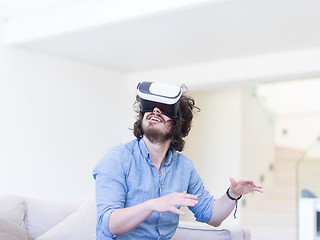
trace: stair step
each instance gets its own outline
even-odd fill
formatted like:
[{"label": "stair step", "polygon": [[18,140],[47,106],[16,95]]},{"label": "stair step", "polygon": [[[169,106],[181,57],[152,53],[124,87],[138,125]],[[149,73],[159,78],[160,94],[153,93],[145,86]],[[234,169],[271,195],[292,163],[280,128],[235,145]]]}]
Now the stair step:
[{"label": "stair step", "polygon": [[297,195],[297,191],[295,186],[285,186],[287,187],[275,186],[277,187],[273,187],[264,192],[263,194],[265,198],[271,198],[275,199],[286,200],[290,199],[295,200]]},{"label": "stair step", "polygon": [[244,198],[245,203],[242,207],[242,225],[246,228],[250,229],[252,240],[282,240],[284,239],[297,240],[297,192],[296,181],[297,171],[296,169],[298,161],[304,156],[304,151],[298,149],[294,149],[282,147],[275,147],[275,160],[273,170],[270,175],[270,184],[265,187],[263,194],[251,193],[248,197]]},{"label": "stair step", "polygon": [[253,202],[248,202],[248,203],[246,207],[246,212],[250,214],[251,213],[256,213],[258,208],[260,213],[264,214],[268,214],[270,215],[280,213],[289,215],[293,215],[297,210],[297,203],[293,200],[289,201],[269,200],[268,201],[260,202],[259,201]]},{"label": "stair step", "polygon": [[275,149],[275,157],[276,161],[280,161],[297,162],[301,159],[302,159],[305,153],[305,151],[300,149],[287,148],[287,147],[276,146]]},{"label": "stair step", "polygon": [[274,185],[279,186],[286,186],[291,187],[296,185],[296,180],[297,180],[295,172],[286,171],[278,172],[280,171],[275,171],[273,175],[273,177]]},{"label": "stair step", "polygon": [[278,213],[268,214],[270,213],[259,213],[255,212],[257,213],[244,213],[242,216],[242,224],[247,225],[253,225],[259,227],[263,226],[274,227],[295,228],[297,224],[296,218],[296,214],[294,213],[290,214]]}]

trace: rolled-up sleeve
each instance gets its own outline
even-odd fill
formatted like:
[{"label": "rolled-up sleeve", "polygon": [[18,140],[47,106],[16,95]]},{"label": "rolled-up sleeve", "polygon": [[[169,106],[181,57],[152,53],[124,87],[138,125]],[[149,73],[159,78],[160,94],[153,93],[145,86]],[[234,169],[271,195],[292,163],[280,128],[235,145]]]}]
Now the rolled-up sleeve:
[{"label": "rolled-up sleeve", "polygon": [[189,207],[189,209],[193,212],[195,217],[197,221],[202,222],[208,223],[211,217],[212,213],[213,205],[215,200],[205,188],[201,179],[195,168],[194,167],[191,173],[189,185],[188,189],[188,193],[195,195],[198,197],[198,204],[193,207]]},{"label": "rolled-up sleeve", "polygon": [[113,239],[118,236],[113,234],[109,231],[109,221],[111,213],[115,210],[124,207],[126,193],[127,191],[125,176],[126,174],[125,167],[122,160],[125,154],[125,149],[123,145],[119,145],[108,151],[106,155],[100,160],[96,166],[93,171],[93,176],[95,180],[96,195],[97,211],[97,240],[102,235],[108,239]]}]

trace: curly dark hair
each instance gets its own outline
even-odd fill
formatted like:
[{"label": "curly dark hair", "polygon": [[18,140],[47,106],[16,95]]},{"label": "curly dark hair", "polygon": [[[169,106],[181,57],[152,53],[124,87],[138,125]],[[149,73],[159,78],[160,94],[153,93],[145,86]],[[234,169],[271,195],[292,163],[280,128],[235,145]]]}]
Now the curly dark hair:
[{"label": "curly dark hair", "polygon": [[[184,147],[185,143],[186,142],[182,139],[187,136],[191,128],[192,118],[193,120],[193,114],[194,110],[199,112],[200,108],[195,105],[195,100],[191,97],[187,96],[184,91],[180,99],[180,105],[179,109],[178,118],[171,120],[172,126],[170,134],[171,138],[170,149],[174,151],[182,151]],[[134,126],[133,133],[137,139],[142,139],[144,132],[143,133],[142,122],[144,113],[140,111],[140,105],[139,98],[140,97],[136,96],[136,100],[134,104],[136,113],[138,113],[136,123],[135,121]]]}]

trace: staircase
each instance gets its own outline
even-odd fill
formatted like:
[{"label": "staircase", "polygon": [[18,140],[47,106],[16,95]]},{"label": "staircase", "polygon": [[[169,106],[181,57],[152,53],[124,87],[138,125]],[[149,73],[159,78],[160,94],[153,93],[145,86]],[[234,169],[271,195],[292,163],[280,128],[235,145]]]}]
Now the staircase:
[{"label": "staircase", "polygon": [[297,206],[296,183],[296,167],[297,161],[303,157],[304,151],[296,149],[281,147],[276,147],[275,152],[275,159],[272,171],[266,176],[266,180],[263,184],[264,188],[264,194],[255,193],[251,193],[251,196],[246,197],[243,203],[242,226],[251,230],[252,240],[281,240],[286,239],[293,240],[297,240]]}]

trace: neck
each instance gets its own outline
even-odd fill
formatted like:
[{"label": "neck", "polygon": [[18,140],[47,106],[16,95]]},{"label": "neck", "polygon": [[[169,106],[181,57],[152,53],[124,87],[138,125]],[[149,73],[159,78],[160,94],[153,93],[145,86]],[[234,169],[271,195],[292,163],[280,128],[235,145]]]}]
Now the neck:
[{"label": "neck", "polygon": [[170,139],[163,143],[153,143],[149,141],[149,139],[144,136],[143,135],[143,139],[149,152],[151,158],[151,162],[158,168],[159,172],[162,165],[166,163],[167,159],[167,153],[169,149],[170,145]]}]

